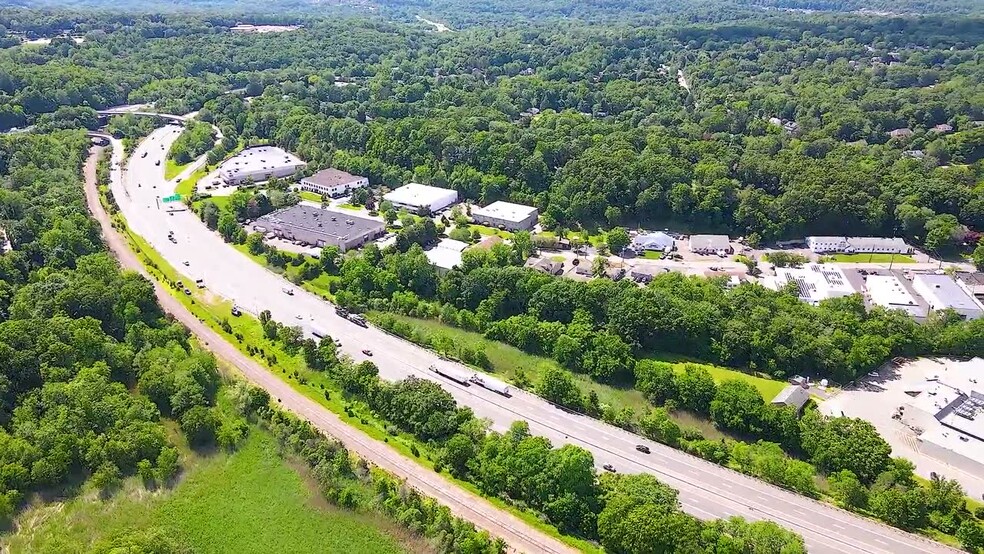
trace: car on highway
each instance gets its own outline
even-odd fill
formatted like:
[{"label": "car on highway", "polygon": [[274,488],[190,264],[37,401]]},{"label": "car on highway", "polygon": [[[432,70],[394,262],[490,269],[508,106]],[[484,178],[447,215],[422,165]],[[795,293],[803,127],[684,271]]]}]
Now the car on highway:
[{"label": "car on highway", "polygon": [[237,305],[233,305],[231,309],[231,313],[232,315],[237,317],[241,315],[241,312]]},{"label": "car on highway", "polygon": [[367,349],[363,349],[362,352],[365,355],[370,357],[373,355],[371,350]]},{"label": "car on highway", "polygon": [[612,464],[604,464],[603,467],[604,470],[615,474],[616,470]]},{"label": "car on highway", "polygon": [[155,161],[155,166],[160,166],[160,160],[156,160],[158,161]]},{"label": "car on highway", "polygon": [[183,261],[183,265],[187,267],[188,266],[190,266],[190,262],[188,260],[184,260],[186,261]]},{"label": "car on highway", "polygon": [[184,293],[187,295],[191,295],[191,290],[189,288],[185,287],[184,289]]},{"label": "car on highway", "polygon": [[294,293],[293,289],[285,287],[285,288],[282,289],[285,294],[292,296],[294,295]]},{"label": "car on highway", "polygon": [[141,156],[141,158],[146,158],[147,154],[147,152],[143,152]]},{"label": "car on highway", "polygon": [[650,450],[648,446],[642,445],[636,445],[635,448],[638,451],[646,454],[650,454]]}]

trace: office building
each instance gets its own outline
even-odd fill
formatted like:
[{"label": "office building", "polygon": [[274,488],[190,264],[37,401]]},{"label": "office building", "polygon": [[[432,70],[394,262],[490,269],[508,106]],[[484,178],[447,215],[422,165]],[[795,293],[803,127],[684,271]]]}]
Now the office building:
[{"label": "office building", "polygon": [[290,177],[307,164],[280,148],[272,146],[259,146],[246,149],[221,164],[218,172],[219,176],[225,186],[231,186],[240,185],[247,182],[258,183],[274,178]]},{"label": "office building", "polygon": [[763,278],[763,285],[774,290],[781,290],[789,283],[795,283],[800,300],[815,305],[826,299],[847,296],[858,292],[839,266],[831,264],[808,264],[800,268],[786,267],[776,268],[776,276]]},{"label": "office building", "polygon": [[320,171],[308,177],[301,179],[298,188],[302,190],[323,196],[336,197],[347,195],[354,189],[369,186],[369,178],[353,175],[334,168],[329,168]]},{"label": "office building", "polygon": [[531,230],[536,225],[538,217],[538,209],[533,207],[501,201],[497,201],[483,208],[472,208],[471,215],[473,222],[482,225],[514,231],[521,230]]},{"label": "office building", "polygon": [[337,246],[343,252],[356,248],[385,234],[385,226],[384,222],[337,211],[321,209],[299,204],[270,213],[257,219],[251,226],[255,231],[266,234],[271,233],[276,237],[319,248],[329,245]]},{"label": "office building", "polygon": [[458,191],[414,183],[409,183],[384,195],[383,199],[390,202],[397,209],[404,209],[416,213],[430,212],[435,213],[457,202],[458,198]]}]

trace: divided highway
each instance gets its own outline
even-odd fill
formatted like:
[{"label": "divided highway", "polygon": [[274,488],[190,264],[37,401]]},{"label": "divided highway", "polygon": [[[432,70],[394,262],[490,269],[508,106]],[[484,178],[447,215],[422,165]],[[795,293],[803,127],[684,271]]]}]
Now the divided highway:
[{"label": "divided highway", "polygon": [[[342,342],[342,351],[356,360],[366,359],[360,350],[371,348],[382,378],[396,380],[412,375],[438,382],[460,403],[471,407],[478,417],[489,418],[496,430],[505,430],[514,420],[527,420],[533,433],[549,438],[555,445],[570,443],[591,450],[598,468],[609,463],[622,473],[650,473],[679,491],[684,510],[703,519],[739,515],[749,520],[768,519],[802,535],[811,553],[870,553],[903,554],[957,552],[948,547],[789,492],[592,419],[564,411],[531,394],[516,389],[510,399],[478,386],[465,386],[443,378],[428,370],[429,365],[442,362],[436,354],[374,328],[362,328],[335,315],[332,305],[259,266],[221,240],[180,204],[161,204],[160,199],[173,193],[174,183],[163,180],[163,157],[171,142],[179,135],[180,127],[170,126],[156,130],[134,152],[127,171],[112,169],[112,191],[133,232],[142,235],[168,262],[193,280],[202,279],[210,292],[235,302],[243,309],[255,314],[268,308],[276,320],[307,329],[320,328]],[[647,455],[635,450],[637,444],[646,444],[653,452]],[[176,244],[167,238],[173,230]],[[290,288],[295,294],[287,295],[283,289]]]}]

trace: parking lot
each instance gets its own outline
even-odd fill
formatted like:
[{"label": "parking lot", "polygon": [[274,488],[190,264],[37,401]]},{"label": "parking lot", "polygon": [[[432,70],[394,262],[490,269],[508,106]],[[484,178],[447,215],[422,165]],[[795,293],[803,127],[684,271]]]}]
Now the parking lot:
[{"label": "parking lot", "polygon": [[974,475],[956,468],[945,461],[928,455],[921,451],[917,433],[893,417],[897,409],[913,399],[904,391],[939,372],[941,368],[957,361],[948,359],[920,358],[897,365],[888,363],[878,371],[861,378],[853,385],[819,405],[821,412],[834,416],[844,416],[860,418],[870,422],[891,446],[893,456],[907,458],[915,464],[917,474],[928,479],[933,472],[958,480],[963,486],[967,495],[979,499],[984,492],[984,476]]}]

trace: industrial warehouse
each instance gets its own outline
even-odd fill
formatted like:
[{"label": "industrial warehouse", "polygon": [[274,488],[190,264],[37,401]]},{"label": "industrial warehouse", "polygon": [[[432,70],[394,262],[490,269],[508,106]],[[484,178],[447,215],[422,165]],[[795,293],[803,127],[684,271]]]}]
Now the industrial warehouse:
[{"label": "industrial warehouse", "polygon": [[397,209],[406,209],[415,213],[435,213],[457,202],[458,198],[458,191],[414,183],[409,183],[384,195],[383,199],[390,202]]},{"label": "industrial warehouse", "polygon": [[276,237],[306,245],[320,247],[331,245],[337,246],[342,252],[356,248],[383,235],[385,231],[384,222],[350,214],[302,205],[297,205],[279,210],[259,218],[252,224],[253,230],[265,234],[271,233]]},{"label": "industrial warehouse", "polygon": [[272,146],[261,146],[246,149],[222,164],[217,172],[224,186],[233,186],[240,185],[246,182],[258,183],[274,178],[282,178],[291,176],[304,167],[306,163],[280,148]]},{"label": "industrial warehouse", "polygon": [[533,207],[501,201],[497,201],[485,207],[472,209],[471,214],[473,222],[490,227],[497,227],[513,231],[533,229],[537,222],[538,216],[538,209]]}]

